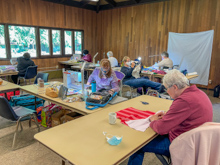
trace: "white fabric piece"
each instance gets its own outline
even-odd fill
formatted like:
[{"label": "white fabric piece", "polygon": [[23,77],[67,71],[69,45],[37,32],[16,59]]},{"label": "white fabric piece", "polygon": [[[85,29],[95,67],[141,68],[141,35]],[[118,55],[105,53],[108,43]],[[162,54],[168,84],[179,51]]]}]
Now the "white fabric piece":
[{"label": "white fabric piece", "polygon": [[149,117],[145,119],[131,120],[124,122],[127,124],[128,124],[129,127],[139,131],[143,132],[149,127],[150,123],[149,118],[152,116],[149,116]]},{"label": "white fabric piece", "polygon": [[[141,119],[133,120],[125,121],[125,122],[129,127],[139,131],[143,132],[149,127],[151,122],[150,122],[149,118],[152,116],[149,116],[149,117],[145,119]],[[156,114],[160,112],[163,112],[165,115],[165,111],[161,110],[155,113]]]},{"label": "white fabric piece", "polygon": [[139,78],[140,78],[140,72],[141,68],[140,64],[136,66],[132,72],[132,76],[136,78],[136,79]]},{"label": "white fabric piece", "polygon": [[111,67],[117,67],[118,66],[118,62],[116,58],[114,57],[109,57],[108,60],[110,61]]},{"label": "white fabric piece", "polygon": [[169,32],[168,48],[169,58],[171,58],[173,62],[173,65],[179,65],[181,70],[187,69],[188,72],[198,72],[198,77],[190,81],[192,83],[197,84],[208,85],[209,74],[212,49],[213,42],[214,30],[210,30],[210,31],[191,33],[177,33]]}]

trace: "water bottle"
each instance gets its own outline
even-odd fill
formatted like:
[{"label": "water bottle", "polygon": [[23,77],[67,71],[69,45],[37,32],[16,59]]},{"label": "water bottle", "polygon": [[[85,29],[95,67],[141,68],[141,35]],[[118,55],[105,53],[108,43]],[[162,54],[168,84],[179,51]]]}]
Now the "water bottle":
[{"label": "water bottle", "polygon": [[92,87],[92,92],[96,92],[96,82],[94,81],[90,84],[92,85],[91,89]]}]

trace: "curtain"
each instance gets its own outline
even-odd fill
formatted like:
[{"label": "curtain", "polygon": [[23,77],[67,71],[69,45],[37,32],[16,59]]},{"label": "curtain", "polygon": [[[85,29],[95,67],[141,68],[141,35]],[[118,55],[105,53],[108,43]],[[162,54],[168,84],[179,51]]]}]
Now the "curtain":
[{"label": "curtain", "polygon": [[193,33],[177,33],[169,32],[168,47],[168,52],[170,56],[169,56],[173,61],[173,65],[179,65],[181,70],[187,69],[188,73],[193,72],[197,72],[199,76],[199,77],[196,78],[191,80],[190,82],[194,84],[208,85],[209,74],[212,49],[214,30],[210,30],[210,31],[199,32]]}]

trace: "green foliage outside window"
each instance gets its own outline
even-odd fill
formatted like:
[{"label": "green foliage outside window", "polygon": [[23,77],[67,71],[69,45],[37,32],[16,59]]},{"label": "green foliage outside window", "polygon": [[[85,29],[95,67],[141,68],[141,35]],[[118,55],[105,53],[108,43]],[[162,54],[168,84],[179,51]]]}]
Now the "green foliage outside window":
[{"label": "green foliage outside window", "polygon": [[65,31],[64,36],[65,34],[65,54],[72,54],[72,31]]},{"label": "green foliage outside window", "polygon": [[14,26],[9,26],[9,34],[10,40],[11,52],[11,56],[13,57],[17,57],[22,56],[25,52],[29,52],[31,56],[32,57],[36,57],[36,45],[35,32],[35,28],[33,27]]},{"label": "green foliage outside window", "polygon": [[47,29],[40,29],[40,37],[41,51],[41,55],[49,55],[50,53],[49,38],[49,30]]},{"label": "green foliage outside window", "polygon": [[82,32],[78,31],[75,31],[75,54],[82,54]]},{"label": "green foliage outside window", "polygon": [[57,55],[61,54],[60,47],[60,38],[61,40],[60,34],[60,30],[52,30],[52,36],[53,50],[53,54],[55,55],[59,54]]},{"label": "green foliage outside window", "polygon": [[5,42],[4,29],[4,25],[0,25],[0,58],[6,58],[6,53]]}]

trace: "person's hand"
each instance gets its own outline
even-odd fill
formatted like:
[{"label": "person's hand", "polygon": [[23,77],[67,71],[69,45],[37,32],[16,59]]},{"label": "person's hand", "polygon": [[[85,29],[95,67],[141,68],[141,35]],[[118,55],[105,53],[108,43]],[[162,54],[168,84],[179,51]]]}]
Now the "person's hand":
[{"label": "person's hand", "polygon": [[111,93],[111,95],[114,94],[114,90],[112,89],[108,91],[110,95]]},{"label": "person's hand", "polygon": [[150,120],[151,123],[152,121],[162,119],[162,118],[166,113],[163,111],[160,112],[155,114],[151,116],[149,120]]},{"label": "person's hand", "polygon": [[133,61],[131,64],[131,68],[134,68],[135,64]]}]

